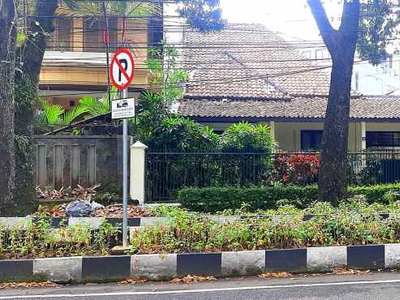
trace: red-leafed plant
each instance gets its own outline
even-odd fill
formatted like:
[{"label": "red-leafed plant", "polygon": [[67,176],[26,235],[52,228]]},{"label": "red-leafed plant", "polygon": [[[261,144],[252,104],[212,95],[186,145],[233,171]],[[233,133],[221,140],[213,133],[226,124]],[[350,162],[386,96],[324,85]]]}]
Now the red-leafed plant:
[{"label": "red-leafed plant", "polygon": [[319,168],[320,166],[320,158],[319,154],[279,154],[275,156],[274,163],[277,180],[285,184],[289,184],[304,185],[312,184],[317,182]]}]

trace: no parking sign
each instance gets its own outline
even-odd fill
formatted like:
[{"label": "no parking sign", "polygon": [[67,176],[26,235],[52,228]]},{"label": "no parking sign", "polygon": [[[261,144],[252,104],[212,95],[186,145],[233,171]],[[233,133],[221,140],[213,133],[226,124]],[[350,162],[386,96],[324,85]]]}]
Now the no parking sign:
[{"label": "no parking sign", "polygon": [[135,65],[133,55],[128,49],[122,48],[117,51],[114,55],[111,62],[110,67],[110,78],[113,85],[114,86],[119,89],[122,90],[130,86],[134,78],[134,69]]}]

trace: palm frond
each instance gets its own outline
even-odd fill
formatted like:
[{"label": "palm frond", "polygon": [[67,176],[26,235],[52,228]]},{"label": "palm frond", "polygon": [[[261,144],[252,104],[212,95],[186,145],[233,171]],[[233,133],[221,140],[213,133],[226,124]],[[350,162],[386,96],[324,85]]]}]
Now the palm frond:
[{"label": "palm frond", "polygon": [[63,2],[63,6],[60,7],[58,11],[64,15],[71,16],[71,17],[86,16],[97,16],[102,14],[102,10],[101,1],[91,1],[83,0],[85,1],[73,0],[64,0]]},{"label": "palm frond", "polygon": [[88,113],[92,116],[95,116],[105,114],[109,112],[109,106],[108,101],[104,100],[100,100],[93,97],[84,97],[79,100],[79,102],[81,106],[86,108]]},{"label": "palm frond", "polygon": [[55,105],[48,103],[46,100],[42,99],[38,99],[39,103],[45,115],[45,118],[48,124],[52,125],[57,124],[59,123],[60,117],[65,111],[63,107],[60,105]]},{"label": "palm frond", "polygon": [[[154,3],[145,2],[137,1],[109,1],[106,8],[109,15],[114,16],[123,16],[130,17],[162,15],[162,11],[161,6]],[[76,0],[64,0],[62,5],[57,11],[63,15],[74,16],[97,16],[103,14],[102,1]]]},{"label": "palm frond", "polygon": [[65,126],[70,124],[77,118],[88,111],[87,107],[81,106],[80,105],[74,107],[70,110],[64,113],[61,117],[61,125]]}]

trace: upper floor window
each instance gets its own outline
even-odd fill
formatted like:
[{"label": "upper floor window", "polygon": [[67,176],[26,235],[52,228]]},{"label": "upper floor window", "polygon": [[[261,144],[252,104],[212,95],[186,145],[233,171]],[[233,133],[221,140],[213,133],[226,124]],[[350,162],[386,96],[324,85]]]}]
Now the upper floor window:
[{"label": "upper floor window", "polygon": [[55,19],[54,24],[54,30],[49,40],[48,44],[48,48],[52,50],[61,51],[72,51],[73,46],[72,43],[72,19],[67,17],[63,18],[59,18]]},{"label": "upper floor window", "polygon": [[[86,52],[105,52],[105,29],[106,27],[105,22],[106,21],[92,18],[84,18],[83,25],[83,50]],[[109,18],[108,22],[109,34],[109,38],[108,36],[110,51],[114,53],[118,46],[118,25],[117,18]]]},{"label": "upper floor window", "polygon": [[155,18],[151,18],[148,22],[148,45],[150,48],[154,48],[159,49],[161,52],[163,48],[162,42],[163,40],[163,23],[162,18],[158,18],[154,17]]}]

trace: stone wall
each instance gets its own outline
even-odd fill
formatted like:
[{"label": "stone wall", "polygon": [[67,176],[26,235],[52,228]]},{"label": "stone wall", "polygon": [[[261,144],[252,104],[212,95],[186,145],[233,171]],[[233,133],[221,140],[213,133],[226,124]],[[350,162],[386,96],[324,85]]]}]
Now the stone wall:
[{"label": "stone wall", "polygon": [[[121,186],[122,182],[122,136],[36,136],[34,140],[35,144],[36,172],[36,184],[43,186],[52,186],[56,188],[67,187],[76,187],[77,184],[87,187],[96,184],[100,184],[104,187],[111,186]],[[130,137],[129,143],[132,144],[132,138]]]}]

